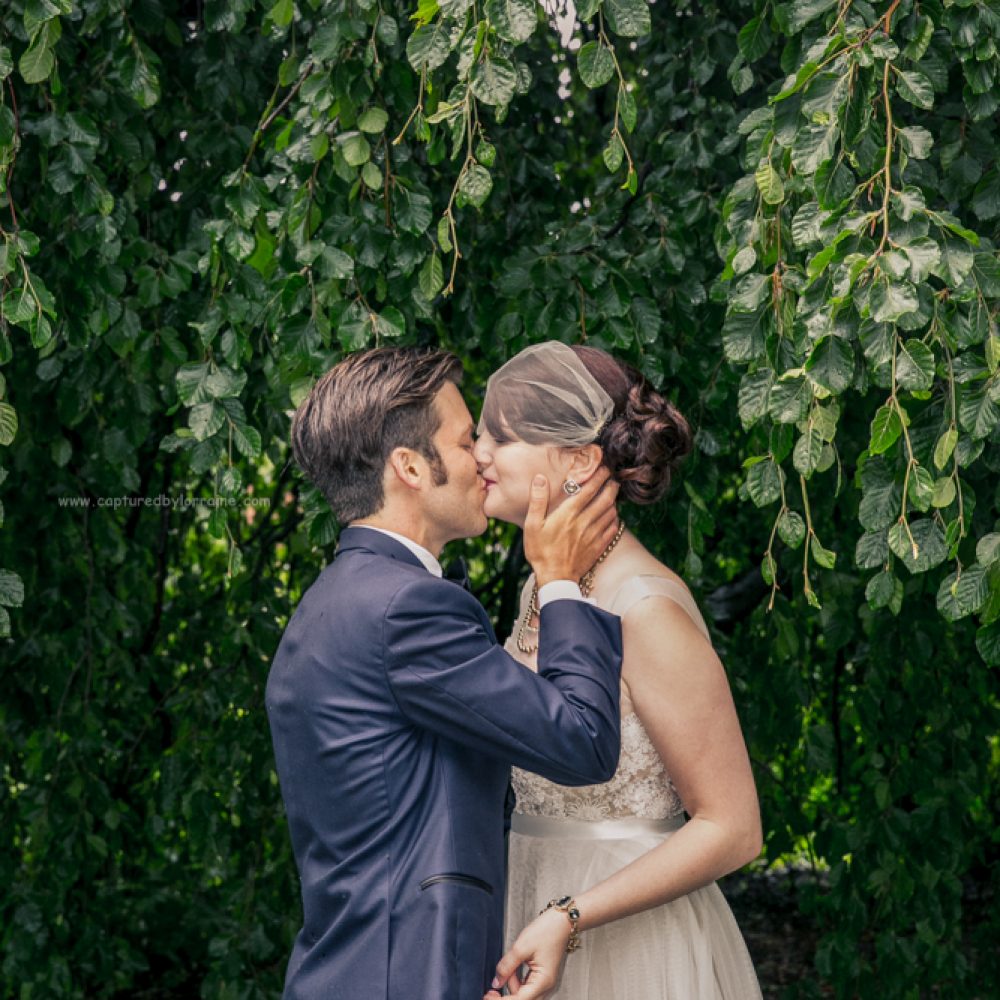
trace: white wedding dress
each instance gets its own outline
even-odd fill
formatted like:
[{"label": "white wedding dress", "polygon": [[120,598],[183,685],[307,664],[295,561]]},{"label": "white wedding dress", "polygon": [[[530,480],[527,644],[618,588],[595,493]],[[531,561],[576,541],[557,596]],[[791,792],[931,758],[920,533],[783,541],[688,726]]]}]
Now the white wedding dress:
[{"label": "white wedding dress", "polygon": [[[637,715],[633,712],[623,717],[621,755],[617,772],[607,784],[572,788],[559,786],[535,774],[514,768],[512,781],[518,799],[510,837],[505,925],[507,948],[549,899],[592,887],[664,841],[684,824],[683,805]],[[581,933],[581,949],[567,956],[558,988],[550,997],[565,1000],[750,1000],[762,997],[750,957],[734,917],[718,886],[714,883],[657,907]],[[620,587],[608,609],[622,616],[636,603],[652,595],[663,595],[681,605],[708,637],[706,625],[686,588],[663,576],[636,576]],[[505,646],[512,655],[534,669],[536,656],[520,653],[513,635]],[[521,595],[523,616],[532,580]]]}]

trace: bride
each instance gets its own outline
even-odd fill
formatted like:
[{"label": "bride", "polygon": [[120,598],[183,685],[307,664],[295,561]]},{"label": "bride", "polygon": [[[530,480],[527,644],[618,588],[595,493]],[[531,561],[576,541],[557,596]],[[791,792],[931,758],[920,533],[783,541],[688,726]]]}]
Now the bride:
[{"label": "bride", "polygon": [[[623,618],[622,755],[617,773],[608,784],[567,789],[516,768],[512,777],[518,800],[511,827],[506,917],[508,946],[492,986],[523,998],[559,997],[568,1000],[742,1000],[761,996],[748,952],[730,910],[714,880],[753,860],[761,849],[761,828],[754,781],[727,679],[696,604],[681,579],[646,550],[621,522],[614,540],[580,583],[584,595]],[[604,462],[621,485],[620,497],[638,504],[655,502],[667,490],[672,470],[690,449],[690,432],[684,419],[636,370],[595,349],[550,342],[526,348],[489,379],[475,452],[487,488],[486,515],[523,525],[532,478],[542,472],[554,486],[550,505],[579,488]],[[535,588],[529,577],[508,649],[530,669],[535,669],[539,634]]]}]

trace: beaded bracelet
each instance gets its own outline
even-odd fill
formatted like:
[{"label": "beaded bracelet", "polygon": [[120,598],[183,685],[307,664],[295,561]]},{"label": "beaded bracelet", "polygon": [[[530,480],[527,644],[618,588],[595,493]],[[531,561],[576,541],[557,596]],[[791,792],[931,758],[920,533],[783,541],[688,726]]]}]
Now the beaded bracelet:
[{"label": "beaded bracelet", "polygon": [[541,914],[552,908],[565,912],[571,924],[571,932],[567,943],[566,952],[571,953],[580,948],[580,934],[578,925],[580,917],[580,913],[575,901],[571,896],[568,895],[550,900],[540,912]]}]

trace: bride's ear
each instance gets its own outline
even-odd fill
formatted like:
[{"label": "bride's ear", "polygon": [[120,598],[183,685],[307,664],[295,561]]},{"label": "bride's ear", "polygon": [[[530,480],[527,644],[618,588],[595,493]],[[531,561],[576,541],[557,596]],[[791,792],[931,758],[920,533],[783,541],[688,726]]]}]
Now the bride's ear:
[{"label": "bride's ear", "polygon": [[602,463],[603,457],[603,450],[595,443],[571,449],[571,459],[568,476],[582,485],[588,481],[595,473]]}]

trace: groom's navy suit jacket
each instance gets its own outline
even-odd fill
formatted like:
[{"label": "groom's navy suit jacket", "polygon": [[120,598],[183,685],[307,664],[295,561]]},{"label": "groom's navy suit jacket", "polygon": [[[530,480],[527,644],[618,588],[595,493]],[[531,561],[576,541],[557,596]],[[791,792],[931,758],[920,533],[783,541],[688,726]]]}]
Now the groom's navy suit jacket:
[{"label": "groom's navy suit jacket", "polygon": [[461,585],[433,576],[406,547],[390,537],[363,527],[343,530],[337,556],[305,594],[283,636],[268,678],[266,700],[280,781],[300,878],[304,917],[287,970],[284,998],[295,1000],[481,1000],[501,953],[504,891],[504,803],[511,763],[565,784],[591,784],[611,778],[619,758],[620,620],[582,601],[558,600],[544,606],[538,676],[498,647],[485,610]]}]

